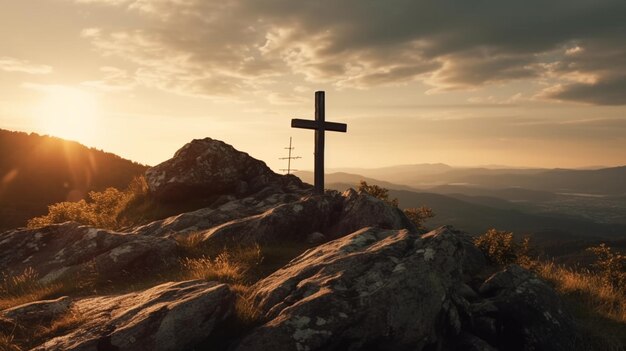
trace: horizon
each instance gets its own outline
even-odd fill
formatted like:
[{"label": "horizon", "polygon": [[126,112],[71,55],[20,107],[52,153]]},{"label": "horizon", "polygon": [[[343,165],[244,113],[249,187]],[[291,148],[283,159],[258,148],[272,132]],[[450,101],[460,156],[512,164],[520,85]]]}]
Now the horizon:
[{"label": "horizon", "polygon": [[[521,169],[533,170],[531,169],[552,170],[564,169],[569,170],[595,170],[613,168],[626,167],[626,164],[606,165],[590,165],[572,168],[555,166],[549,167],[527,166],[517,166],[498,164],[457,165],[444,162],[427,162],[423,163],[399,164],[393,164],[376,167],[355,167],[351,166],[339,167],[327,167],[325,173],[350,173],[354,171],[365,170],[373,170],[398,167],[425,166],[433,166],[440,165],[458,169],[468,168],[485,169]],[[57,138],[67,142],[74,142],[88,148],[98,150],[107,153],[111,153],[130,161],[149,167],[153,167],[174,157],[174,153],[169,157],[155,164],[149,164],[120,155],[111,151],[93,146],[87,145],[76,140],[67,139],[52,135],[29,131],[11,130],[3,129],[10,132],[17,132],[29,134],[33,133],[39,136]],[[292,169],[292,173],[299,172],[313,172],[313,167],[301,169]],[[280,174],[285,172],[272,168],[266,160],[258,159],[264,162],[276,173]],[[236,145],[231,145],[238,150],[250,154],[249,151],[238,149]],[[183,147],[184,144],[179,147],[179,149]]]},{"label": "horizon", "polygon": [[328,168],[378,168],[406,164],[443,163],[460,167],[499,165],[514,168],[565,168],[612,167],[626,165],[626,47],[620,34],[626,21],[624,4],[618,0],[520,3],[507,1],[496,4],[454,4],[333,2],[293,6],[282,0],[266,3],[244,0],[235,0],[222,4],[210,1],[78,0],[24,0],[3,5],[0,18],[7,29],[0,34],[3,52],[0,56],[0,128],[56,136],[110,152],[142,164],[155,165],[166,160],[188,141],[206,137],[221,140],[267,163],[274,171],[283,168],[290,136],[294,141],[295,169],[313,168],[313,133],[290,128],[291,118],[313,118],[313,95],[316,90],[326,90],[327,120],[348,124],[348,134],[327,134],[326,164]]}]

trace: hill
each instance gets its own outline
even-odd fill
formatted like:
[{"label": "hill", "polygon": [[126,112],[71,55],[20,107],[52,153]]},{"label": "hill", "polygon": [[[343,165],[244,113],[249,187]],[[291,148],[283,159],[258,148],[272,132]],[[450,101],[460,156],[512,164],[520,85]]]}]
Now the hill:
[{"label": "hill", "polygon": [[408,186],[421,188],[442,185],[460,185],[493,188],[521,188],[539,191],[547,191],[557,193],[575,193],[599,195],[626,195],[626,166],[597,169],[525,169],[503,168],[494,169],[490,168],[455,168],[443,165],[432,166],[415,165],[413,166],[399,166],[374,169],[359,169],[357,173],[363,176],[387,180],[387,181]]},{"label": "hill", "polygon": [[0,231],[24,225],[26,220],[46,213],[48,205],[63,201],[82,199],[91,190],[99,191],[109,187],[125,188],[134,177],[142,174],[148,167],[122,158],[116,155],[82,145],[78,143],[54,137],[10,131],[0,129],[0,192]]}]

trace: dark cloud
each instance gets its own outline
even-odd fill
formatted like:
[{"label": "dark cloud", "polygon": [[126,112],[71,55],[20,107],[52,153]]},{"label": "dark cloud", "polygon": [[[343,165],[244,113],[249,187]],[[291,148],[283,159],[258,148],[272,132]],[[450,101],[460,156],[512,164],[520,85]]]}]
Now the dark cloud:
[{"label": "dark cloud", "polygon": [[551,91],[546,92],[544,96],[551,99],[575,101],[599,105],[626,105],[626,76],[621,77],[607,78],[593,84],[578,83],[565,85]]},{"label": "dark cloud", "polygon": [[[438,89],[460,89],[520,79],[542,79],[564,87],[560,95],[542,95],[554,98],[605,104],[624,104],[617,91],[604,98],[598,98],[610,87],[623,87],[626,49],[626,0],[530,0],[526,1],[450,0],[433,1],[393,0],[296,1],[290,0],[236,0],[224,2],[197,0],[145,0],[113,1],[155,18],[153,26],[135,33],[134,37],[104,33],[94,38],[97,46],[106,53],[122,56],[128,49],[138,64],[156,69],[159,65],[179,73],[171,79],[188,83],[199,70],[201,80],[239,80],[238,85],[262,84],[262,78],[287,72],[302,74],[311,81],[333,82],[343,86],[365,87],[422,80]],[[146,45],[138,53],[128,47]],[[579,46],[579,52],[565,52]],[[172,57],[178,58],[173,69]]]}]

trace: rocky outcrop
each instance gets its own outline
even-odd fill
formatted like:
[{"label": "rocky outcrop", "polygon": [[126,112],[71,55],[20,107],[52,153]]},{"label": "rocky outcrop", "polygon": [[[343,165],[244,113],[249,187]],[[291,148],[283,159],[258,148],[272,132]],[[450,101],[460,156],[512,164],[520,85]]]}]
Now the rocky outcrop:
[{"label": "rocky outcrop", "polygon": [[0,326],[24,325],[33,321],[51,320],[70,309],[84,319],[83,325],[39,346],[36,350],[181,350],[213,340],[220,340],[222,349],[251,350],[486,350],[571,350],[576,340],[576,328],[554,291],[531,273],[515,265],[491,276],[477,289],[472,288],[477,272],[488,267],[478,257],[479,253],[467,246],[467,235],[445,226],[421,236],[417,231],[368,227],[309,250],[250,288],[250,301],[261,315],[261,325],[245,333],[239,340],[222,340],[213,332],[217,328],[223,332],[226,324],[220,324],[233,312],[234,296],[227,285],[197,281],[164,284],[145,291],[116,296],[106,296],[77,299],[70,305],[68,298],[19,306],[0,313]]},{"label": "rocky outcrop", "polygon": [[288,239],[305,241],[313,233],[318,233],[316,240],[337,238],[367,226],[376,226],[389,229],[414,229],[413,224],[397,209],[378,199],[350,190],[341,195],[331,190],[320,196],[312,194],[310,186],[304,184],[294,176],[283,176],[275,174],[263,163],[221,141],[206,138],[201,140],[193,140],[178,151],[173,158],[147,171],[146,177],[151,193],[157,198],[165,200],[179,196],[187,201],[205,197],[216,197],[209,206],[195,211],[178,215],[133,229],[131,233],[152,236],[178,236],[200,232],[207,244],[226,241],[253,241],[258,242]]},{"label": "rocky outcrop", "polygon": [[226,285],[199,281],[188,281],[176,283],[168,283],[140,292],[117,296],[95,297],[75,301],[73,308],[84,320],[84,324],[62,336],[53,339],[34,349],[43,351],[64,350],[114,350],[118,351],[131,350],[150,350],[171,351],[184,350],[209,337],[217,325],[224,320],[234,311],[234,295]]},{"label": "rocky outcrop", "polygon": [[38,274],[41,282],[47,283],[62,279],[71,279],[79,275],[97,274],[97,278],[105,281],[121,278],[121,272],[139,272],[158,267],[169,260],[175,259],[176,244],[174,240],[166,238],[124,234],[80,225],[70,222],[52,225],[37,229],[29,229],[9,231],[0,234],[0,267],[10,275],[20,275],[25,269],[34,268]]},{"label": "rocky outcrop", "polygon": [[[576,328],[554,291],[531,273],[514,265],[488,278],[487,262],[468,235],[445,226],[422,236],[400,210],[377,198],[351,190],[341,193],[329,191],[318,196],[294,177],[276,175],[264,164],[224,143],[207,138],[193,141],[177,152],[174,158],[149,170],[146,175],[152,195],[159,200],[212,198],[208,207],[153,222],[121,233],[67,223],[29,230],[23,229],[0,233],[0,268],[10,276],[35,267],[42,283],[94,274],[102,281],[130,278],[120,273],[146,273],[178,259],[177,240],[193,234],[194,243],[221,248],[228,244],[301,242],[317,245],[249,288],[251,306],[261,314],[256,328],[229,333],[225,328],[237,318],[222,323],[233,314],[235,296],[228,285],[213,282],[195,281],[162,284],[147,290],[122,295],[40,301],[0,311],[0,328],[18,326],[27,329],[43,320],[46,324],[69,312],[81,317],[81,324],[38,346],[35,350],[186,350],[218,340],[219,348],[233,350],[486,350],[570,350],[576,338]],[[231,335],[231,339],[216,335],[222,332]]]},{"label": "rocky outcrop", "polygon": [[398,350],[408,349],[421,350],[441,343],[448,327],[460,324],[450,293],[460,277],[464,251],[457,237],[449,229],[442,229],[425,238],[406,230],[385,230],[377,228],[366,228],[352,234],[309,251],[254,286],[253,301],[260,309],[267,322],[255,330],[242,341],[236,350],[360,350],[365,349]]},{"label": "rocky outcrop", "polygon": [[399,209],[388,205],[383,201],[366,194],[359,194],[351,188],[342,194],[331,190],[322,195],[309,194],[299,197],[295,194],[273,194],[267,198],[247,197],[243,199],[230,201],[214,209],[207,208],[157,221],[135,229],[132,233],[154,236],[183,236],[193,234],[201,235],[201,241],[208,245],[232,242],[243,243],[259,243],[271,241],[286,240],[307,242],[314,232],[318,243],[346,235],[364,227],[373,226],[389,229],[404,229],[415,230],[414,226]]},{"label": "rocky outcrop", "polygon": [[422,236],[406,230],[386,230],[378,228],[367,228],[310,250],[252,287],[252,301],[260,310],[265,323],[251,332],[236,346],[237,350],[461,350],[564,350],[573,348],[575,330],[570,317],[561,307],[554,291],[527,271],[515,266],[492,276],[477,293],[465,281],[464,267],[466,263],[476,264],[476,257],[468,257],[465,245],[465,235],[448,227],[443,227]]},{"label": "rocky outcrop", "polygon": [[239,197],[257,192],[273,184],[280,184],[286,187],[303,187],[301,181],[293,176],[281,176],[270,170],[264,162],[257,160],[221,141],[209,138],[193,140],[175,153],[174,157],[158,165],[147,170],[145,174],[149,189],[155,198],[162,200],[187,200],[223,194],[235,194]]}]

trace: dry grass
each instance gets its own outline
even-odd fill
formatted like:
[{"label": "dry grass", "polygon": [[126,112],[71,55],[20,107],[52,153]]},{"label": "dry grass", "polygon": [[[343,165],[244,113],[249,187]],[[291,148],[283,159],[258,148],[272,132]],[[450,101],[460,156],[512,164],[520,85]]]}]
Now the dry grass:
[{"label": "dry grass", "polygon": [[43,284],[38,281],[38,274],[33,268],[29,267],[20,274],[16,275],[10,275],[4,272],[0,274],[0,310],[9,308],[31,302],[48,298],[57,294],[61,291],[63,287],[61,283],[47,284]]},{"label": "dry grass", "polygon": [[536,262],[533,268],[539,276],[552,283],[557,291],[561,295],[582,328],[588,332],[589,336],[586,340],[581,340],[584,349],[605,350],[623,350],[626,343],[626,293],[609,285],[599,276],[587,270],[577,271],[557,265],[551,262]]},{"label": "dry grass", "polygon": [[69,312],[52,321],[48,326],[42,326],[36,329],[33,337],[34,345],[44,342],[57,336],[64,335],[68,331],[78,327],[85,322],[85,319],[79,311],[75,310],[70,310]]},{"label": "dry grass", "polygon": [[252,245],[250,246],[243,246],[230,249],[217,254],[214,258],[204,255],[198,258],[194,258],[186,257],[181,259],[181,277],[183,280],[192,279],[214,280],[231,283],[243,283],[247,281],[247,273],[253,268],[259,265],[262,261],[261,251],[259,245]]},{"label": "dry grass", "polygon": [[576,295],[581,303],[583,303],[602,316],[620,323],[626,323],[626,296],[624,291],[621,291],[608,285],[598,276],[588,271],[575,271],[549,262],[547,263],[539,263],[535,268],[538,274],[545,279],[553,283],[558,292],[564,295]]},{"label": "dry grass", "polygon": [[37,325],[15,325],[9,333],[0,332],[0,351],[17,351],[30,349],[43,343],[46,341],[58,336],[63,335],[68,331],[79,327],[85,320],[77,310],[71,310],[51,321],[44,322]]},{"label": "dry grass", "polygon": [[260,312],[253,302],[252,297],[249,292],[249,286],[238,284],[230,286],[231,290],[237,295],[237,299],[235,303],[235,312],[236,318],[240,324],[247,327],[255,325],[259,321],[260,317]]},{"label": "dry grass", "polygon": [[15,343],[13,334],[5,334],[2,332],[0,332],[0,351],[22,351],[23,349]]}]

